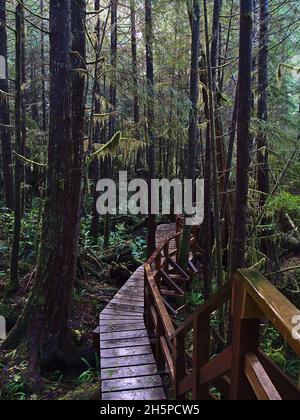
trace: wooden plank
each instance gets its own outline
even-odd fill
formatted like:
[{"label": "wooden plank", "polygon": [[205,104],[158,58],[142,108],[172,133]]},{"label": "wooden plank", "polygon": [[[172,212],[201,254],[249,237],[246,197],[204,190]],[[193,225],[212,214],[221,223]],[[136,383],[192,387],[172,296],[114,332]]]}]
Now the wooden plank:
[{"label": "wooden plank", "polygon": [[126,400],[138,400],[142,401],[144,400],[149,401],[162,400],[166,399],[163,388],[149,388],[151,389],[144,390],[124,391],[108,393],[104,393],[102,396],[102,400],[109,401],[109,400],[113,401]]},{"label": "wooden plank", "polygon": [[145,330],[145,326],[143,322],[142,323],[138,322],[134,322],[136,323],[119,324],[103,325],[101,323],[100,328],[100,333],[119,332],[128,331]]},{"label": "wooden plank", "polygon": [[155,375],[151,376],[147,376],[131,378],[118,379],[102,380],[102,393],[110,392],[130,390],[136,390],[136,389],[140,390],[150,388],[162,387],[162,381],[159,375]]},{"label": "wooden plank", "polygon": [[143,320],[143,313],[139,312],[131,312],[127,311],[117,310],[113,308],[108,308],[103,310],[102,314],[105,315],[125,316],[130,317],[135,319],[142,318]]},{"label": "wooden plank", "polygon": [[126,293],[126,291],[124,291],[119,293],[114,297],[118,299],[124,298],[127,299],[129,298],[134,301],[138,301],[144,303],[144,296],[140,297],[133,293]]},{"label": "wooden plank", "polygon": [[133,319],[126,317],[122,317],[120,318],[118,317],[114,318],[101,318],[100,320],[100,324],[101,326],[118,325],[133,324],[137,323],[141,323],[144,321],[140,318],[137,318]]},{"label": "wooden plank", "polygon": [[138,322],[140,323],[144,321],[143,318],[139,317],[135,317],[121,316],[107,315],[105,316],[101,316],[99,324],[103,325],[120,324],[118,325],[129,323],[133,323]]},{"label": "wooden plank", "polygon": [[101,368],[108,368],[123,367],[130,366],[143,365],[147,365],[153,363],[154,363],[154,358],[153,354],[145,354],[147,355],[129,356],[113,358],[105,358],[101,359]]},{"label": "wooden plank", "polygon": [[135,301],[130,299],[130,297],[126,298],[122,297],[120,298],[116,298],[116,297],[110,302],[112,303],[120,305],[132,306],[138,308],[142,308],[144,307],[144,303],[140,301]]},{"label": "wooden plank", "polygon": [[180,274],[185,278],[189,279],[189,275],[173,260],[174,259],[169,258],[168,257],[169,264]]},{"label": "wooden plank", "polygon": [[249,354],[246,356],[245,369],[245,373],[248,380],[251,385],[258,400],[263,401],[281,401],[282,399],[277,390],[272,382],[255,354]]},{"label": "wooden plank", "polygon": [[218,377],[223,376],[231,369],[232,361],[232,348],[231,346],[224,350],[224,351],[201,368],[200,372],[200,383],[205,384],[209,383],[217,379]]},{"label": "wooden plank", "polygon": [[109,379],[117,379],[131,377],[137,377],[157,374],[157,367],[155,363],[151,363],[153,364],[145,365],[131,366],[119,368],[102,369],[101,372],[101,376],[102,380]]},{"label": "wooden plank", "polygon": [[107,306],[106,308],[109,309],[111,309],[122,312],[122,311],[130,313],[131,312],[143,313],[144,312],[143,308],[122,304],[114,303],[110,302]]},{"label": "wooden plank", "polygon": [[133,338],[126,339],[103,341],[101,341],[101,346],[100,344],[101,351],[104,349],[119,348],[124,347],[131,347],[148,345],[149,343],[149,338],[147,337],[141,337],[143,338],[139,338],[131,339]]},{"label": "wooden plank", "polygon": [[132,356],[141,355],[152,354],[152,350],[149,344],[145,346],[130,347],[111,349],[102,349],[101,354],[101,358],[108,358],[117,357]]},{"label": "wooden plank", "polygon": [[137,331],[132,331],[118,332],[102,333],[100,336],[100,341],[108,341],[113,340],[128,339],[141,338],[148,337],[148,334],[146,330],[139,330]]},{"label": "wooden plank", "polygon": [[182,296],[184,295],[184,291],[174,282],[164,270],[161,270],[160,272],[162,276],[163,280],[167,285],[168,287],[177,293]]}]

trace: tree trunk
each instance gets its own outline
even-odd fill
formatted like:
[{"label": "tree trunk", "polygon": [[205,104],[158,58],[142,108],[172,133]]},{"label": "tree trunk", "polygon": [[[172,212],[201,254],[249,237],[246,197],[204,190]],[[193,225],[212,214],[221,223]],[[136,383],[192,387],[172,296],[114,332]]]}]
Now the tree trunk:
[{"label": "tree trunk", "polygon": [[[76,354],[70,350],[69,318],[77,258],[78,238],[80,217],[82,156],[83,143],[84,103],[84,80],[79,73],[72,71],[70,55],[71,49],[71,15],[72,19],[73,41],[72,49],[85,58],[85,1],[50,0],[50,123],[48,159],[47,188],[37,272],[32,290],[23,312],[16,325],[4,343],[4,348],[11,348],[23,342],[27,348],[30,371],[36,371],[41,366],[47,366],[55,360],[72,362]],[[82,67],[82,63],[77,54],[72,54],[73,68]],[[71,86],[74,92],[71,98]]]},{"label": "tree trunk", "polygon": [[[45,134],[46,134],[47,128],[47,113],[46,92],[46,81],[45,60],[45,45],[44,38],[45,40],[45,35],[43,31],[41,31],[41,88],[42,110],[42,129]],[[44,16],[44,0],[40,0],[40,4],[41,16]],[[45,30],[45,26],[44,21],[43,19],[41,23],[41,27],[44,31]]]},{"label": "tree trunk", "polygon": [[155,105],[154,80],[153,44],[153,30],[152,7],[152,0],[145,0],[145,17],[146,39],[146,51],[147,95],[147,119],[148,155],[147,157],[148,161],[148,188],[149,192],[148,199],[149,210],[148,221],[148,256],[152,255],[156,247],[155,241],[156,221],[155,215],[151,215],[151,180],[155,178],[155,138],[154,127],[155,113],[154,109]]},{"label": "tree trunk", "polygon": [[[211,201],[212,191],[211,160],[211,142],[209,125],[206,129],[205,158],[204,167],[204,177],[205,183],[204,188],[204,212],[203,235],[203,240],[202,244],[204,251],[204,265],[203,269],[204,285],[204,295],[206,301],[209,298],[212,290],[212,245],[214,236],[212,230],[211,216],[212,214],[211,209],[212,199]],[[200,79],[201,83],[206,87],[208,86],[206,57],[204,52],[202,53]],[[209,122],[209,106],[208,89],[203,88],[203,101],[205,105],[204,112],[205,121]]]},{"label": "tree trunk", "polygon": [[245,267],[245,258],[247,234],[248,202],[249,178],[250,154],[250,126],[252,99],[252,38],[253,16],[253,0],[240,0],[240,38],[239,55],[240,53],[239,66],[238,99],[237,134],[237,167],[236,190],[236,196],[234,222],[232,238],[231,269],[232,273],[236,269]]},{"label": "tree trunk", "polygon": [[[21,230],[22,208],[22,190],[21,186],[23,177],[24,166],[20,158],[16,156],[15,159],[14,182],[15,189],[14,200],[14,226],[12,248],[10,266],[10,280],[8,286],[7,293],[9,294],[18,288],[19,280],[19,260],[20,238]],[[16,42],[15,83],[15,152],[19,155],[23,155],[22,138],[22,78],[22,49],[23,48],[22,41],[24,18],[23,20],[24,9],[21,3],[18,3],[16,10]]]},{"label": "tree trunk", "polygon": [[[191,53],[190,85],[190,95],[191,107],[189,119],[188,146],[188,154],[186,164],[186,178],[195,181],[196,151],[198,136],[198,111],[199,89],[199,68],[200,46],[200,0],[193,0],[192,38]],[[191,226],[184,226],[180,246],[180,264],[184,270],[186,268],[188,263],[188,259],[190,248],[190,244]]]},{"label": "tree trunk", "polygon": [[[99,115],[101,111],[100,106],[100,101],[97,95],[101,96],[100,95],[99,80],[99,62],[101,51],[101,27],[100,15],[97,16],[96,30],[97,40],[96,52],[95,56],[96,60],[94,75],[94,84],[93,89],[92,100],[94,105],[92,108],[90,126],[90,139],[93,135],[94,143],[100,143],[100,126],[98,121],[94,119],[94,112]],[[93,184],[94,196],[92,212],[92,217],[90,229],[90,234],[94,239],[96,243],[98,239],[100,232],[100,216],[96,209],[96,205],[99,194],[96,190],[96,185],[100,178],[100,161],[98,158],[94,158],[91,164],[90,170],[90,174]],[[95,0],[94,6],[96,10],[100,10],[100,0]]]},{"label": "tree trunk", "polygon": [[[268,121],[268,49],[269,27],[269,0],[259,0],[260,12],[259,46],[258,63],[258,102],[257,117],[262,123]],[[257,188],[260,193],[260,205],[261,209],[265,205],[269,192],[269,178],[268,155],[268,139],[265,130],[261,130],[257,137],[257,147],[258,151],[257,158],[258,163],[257,174]]]},{"label": "tree trunk", "polygon": [[[118,0],[111,0],[111,59],[112,77],[110,85],[110,102],[115,112],[116,111],[117,101],[117,52],[118,30]],[[103,246],[105,250],[109,247],[111,230],[111,214],[106,214],[105,218],[104,237],[104,244]],[[116,131],[116,116],[114,115],[110,117],[109,124],[109,140],[113,137]],[[107,158],[105,163],[106,169],[106,177],[111,178],[113,174],[112,162],[112,158]]]},{"label": "tree trunk", "polygon": [[[136,22],[136,7],[135,0],[130,0],[131,20],[131,40],[132,62],[133,89],[134,90],[133,99],[134,128],[134,133],[137,139],[139,137],[140,112],[139,101],[139,92],[138,73],[137,50],[137,45]],[[143,152],[138,150],[137,154],[137,158],[136,162],[137,166],[137,175],[142,168],[142,160]]]},{"label": "tree trunk", "polygon": [[4,198],[5,204],[7,208],[12,209],[14,208],[14,188],[12,164],[12,150],[11,141],[10,124],[9,101],[9,97],[4,94],[9,93],[8,76],[7,47],[7,34],[5,25],[6,21],[6,0],[0,0],[0,20],[3,24],[0,27],[0,54],[4,59],[6,75],[4,79],[0,79],[0,90],[5,93],[0,96],[0,130],[1,148],[2,160],[3,176]]},{"label": "tree trunk", "polygon": [[[214,225],[214,229],[216,248],[216,272],[217,282],[219,289],[223,283],[222,258],[222,245],[221,234],[220,211],[219,191],[218,180],[217,148],[215,109],[214,85],[211,61],[207,60],[208,89],[209,93],[208,95],[209,103],[209,123],[211,143],[211,158],[213,179]],[[205,0],[204,3],[205,28],[206,48],[206,53],[207,57],[210,57],[208,22],[207,6]]]}]

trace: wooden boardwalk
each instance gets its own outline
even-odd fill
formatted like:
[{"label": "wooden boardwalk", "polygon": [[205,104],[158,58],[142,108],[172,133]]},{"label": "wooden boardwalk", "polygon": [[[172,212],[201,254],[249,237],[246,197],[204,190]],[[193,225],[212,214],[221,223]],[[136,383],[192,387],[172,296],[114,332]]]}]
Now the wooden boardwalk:
[{"label": "wooden boardwalk", "polygon": [[[162,400],[166,399],[161,378],[157,371],[157,368],[144,322],[144,266],[141,266],[118,292],[102,312],[100,316],[100,355],[102,400]],[[175,225],[161,225],[157,231],[157,246],[175,234]]]}]

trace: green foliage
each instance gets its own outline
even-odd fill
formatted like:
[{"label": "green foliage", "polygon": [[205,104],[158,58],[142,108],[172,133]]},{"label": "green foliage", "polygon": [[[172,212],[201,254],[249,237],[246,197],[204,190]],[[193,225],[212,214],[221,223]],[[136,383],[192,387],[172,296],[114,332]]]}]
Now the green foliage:
[{"label": "green foliage", "polygon": [[95,365],[94,367],[84,358],[81,359],[83,363],[87,366],[88,369],[86,371],[82,372],[78,379],[77,378],[77,383],[80,385],[88,384],[93,382],[98,379],[100,365],[99,360],[98,354],[95,354]]},{"label": "green foliage", "polygon": [[267,206],[268,214],[270,216],[275,215],[276,220],[280,223],[288,215],[299,228],[300,226],[300,195],[294,195],[288,192],[283,192],[270,199]]},{"label": "green foliage", "polygon": [[188,301],[192,308],[195,308],[203,304],[204,302],[204,298],[202,292],[196,290],[192,290],[189,294],[188,297]]},{"label": "green foliage", "polygon": [[293,352],[275,328],[271,326],[266,326],[268,327],[264,328],[262,339],[262,349],[271,360],[290,377],[297,383],[299,372],[300,366],[300,362]]},{"label": "green foliage", "polygon": [[24,361],[24,363],[19,364],[18,371],[13,368],[8,369],[4,364],[0,363],[0,368],[3,374],[7,376],[7,380],[4,385],[0,391],[0,400],[27,400],[26,385],[26,381],[22,373],[26,371],[27,365]]}]

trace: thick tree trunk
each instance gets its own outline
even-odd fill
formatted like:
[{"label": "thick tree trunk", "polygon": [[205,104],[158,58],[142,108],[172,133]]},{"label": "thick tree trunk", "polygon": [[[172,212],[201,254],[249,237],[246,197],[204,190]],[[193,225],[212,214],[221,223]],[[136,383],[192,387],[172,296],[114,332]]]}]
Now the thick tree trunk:
[{"label": "thick tree trunk", "polygon": [[11,140],[10,125],[9,102],[9,97],[4,94],[9,94],[8,75],[7,50],[7,34],[5,25],[6,21],[6,0],[0,0],[0,20],[2,23],[0,26],[0,56],[4,57],[4,62],[6,74],[4,79],[0,79],[0,89],[3,93],[0,96],[0,130],[1,148],[2,160],[3,176],[4,198],[5,204],[7,208],[12,209],[14,208],[14,188],[12,164],[12,151]]},{"label": "thick tree trunk", "polygon": [[[15,347],[22,342],[27,348],[30,363],[29,370],[36,370],[41,366],[49,365],[53,360],[72,361],[75,355],[70,351],[69,328],[69,318],[77,257],[78,237],[80,216],[82,155],[83,142],[84,102],[84,81],[78,72],[72,72],[70,57],[71,47],[71,15],[73,24],[73,43],[72,50],[78,51],[81,56],[85,58],[85,31],[84,27],[85,1],[50,0],[50,131],[49,135],[47,188],[40,247],[36,278],[29,298],[21,316],[4,344],[5,348]],[[72,63],[74,67],[83,67],[77,55],[72,55]],[[71,86],[74,92],[71,98]]]},{"label": "thick tree trunk", "polygon": [[147,107],[147,118],[148,122],[147,126],[148,148],[148,174],[149,192],[148,201],[149,205],[148,228],[148,255],[151,256],[155,249],[155,242],[156,220],[155,215],[151,215],[151,180],[155,178],[155,138],[154,127],[155,113],[154,108],[155,104],[154,81],[153,45],[153,30],[152,7],[152,0],[145,0],[145,17],[146,39],[146,51],[147,95],[148,100]]},{"label": "thick tree trunk", "polygon": [[[198,111],[199,89],[199,68],[200,46],[200,0],[193,0],[192,38],[191,53],[190,84],[190,95],[191,107],[189,119],[188,146],[188,154],[186,164],[186,178],[195,181],[196,152],[198,137]],[[190,244],[191,226],[184,226],[180,246],[180,264],[185,270],[188,263],[188,259],[190,248]]]},{"label": "thick tree trunk", "polygon": [[239,65],[238,104],[237,131],[237,166],[236,193],[235,212],[232,239],[231,271],[244,267],[245,263],[245,258],[247,234],[248,202],[249,178],[250,154],[250,127],[252,96],[252,38],[253,16],[253,0],[240,0],[240,41],[239,52],[240,56]]}]

